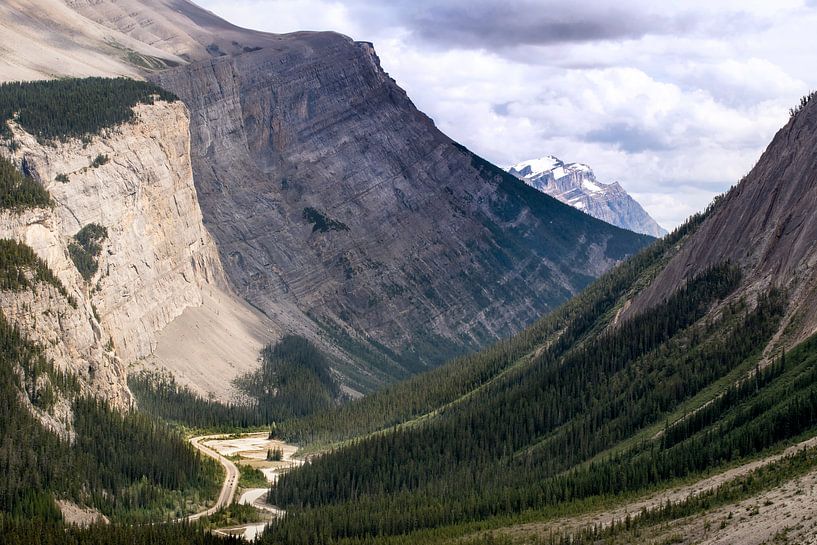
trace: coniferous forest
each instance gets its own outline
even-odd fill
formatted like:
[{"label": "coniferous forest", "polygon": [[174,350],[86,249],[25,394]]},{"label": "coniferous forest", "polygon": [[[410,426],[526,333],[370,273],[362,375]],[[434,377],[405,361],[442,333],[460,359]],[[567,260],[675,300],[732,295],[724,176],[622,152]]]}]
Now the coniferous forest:
[{"label": "coniferous forest", "polygon": [[65,139],[71,137],[80,138],[99,133],[103,129],[131,121],[134,117],[133,107],[138,104],[151,104],[156,100],[173,101],[178,100],[174,95],[151,83],[124,78],[86,78],[82,79],[66,79],[32,82],[16,82],[0,84],[0,136],[9,136],[7,121],[13,120],[30,133],[43,140]]}]

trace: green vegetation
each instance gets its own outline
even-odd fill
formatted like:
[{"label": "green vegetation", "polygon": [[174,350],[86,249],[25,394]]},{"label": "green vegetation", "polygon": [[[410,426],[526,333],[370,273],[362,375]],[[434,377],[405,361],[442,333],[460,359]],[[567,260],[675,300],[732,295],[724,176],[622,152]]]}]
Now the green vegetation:
[{"label": "green vegetation", "polygon": [[199,525],[179,524],[133,525],[97,525],[87,528],[68,526],[58,522],[24,519],[0,515],[0,542],[10,545],[52,545],[58,543],[62,545],[152,545],[156,544],[169,545],[246,545],[245,541],[239,537],[222,537],[212,534]]},{"label": "green vegetation", "polygon": [[61,173],[56,175],[55,180],[61,183],[69,183],[70,179],[69,179],[68,175],[64,174],[65,173]]},{"label": "green vegetation", "polygon": [[[181,436],[139,413],[114,411],[101,401],[78,397],[79,387],[75,378],[55,370],[45,358],[41,349],[29,342],[0,315],[0,391],[3,400],[0,406],[0,466],[4,468],[4,477],[0,483],[0,512],[16,516],[57,520],[59,516],[53,501],[55,495],[97,508],[107,515],[120,520],[135,520],[147,518],[164,518],[168,513],[181,514],[187,509],[191,500],[203,503],[217,493],[220,468],[216,463],[199,455]],[[19,398],[21,391],[38,407],[47,410],[57,394],[72,401],[74,441],[70,442],[43,427]]]},{"label": "green vegetation", "polygon": [[70,242],[68,246],[69,254],[77,269],[86,281],[90,281],[96,273],[98,269],[98,258],[102,249],[100,243],[107,238],[108,234],[107,227],[92,223],[83,227],[74,237],[74,241]]},{"label": "green vegetation", "polygon": [[0,208],[17,210],[27,208],[46,207],[51,205],[50,195],[41,184],[19,172],[11,161],[0,155]]},{"label": "green vegetation", "polygon": [[249,399],[249,403],[227,404],[202,398],[176,383],[172,377],[145,372],[129,377],[129,386],[139,401],[140,408],[148,414],[195,428],[228,431],[264,426],[296,416],[302,416],[334,406],[342,394],[331,372],[328,358],[309,341],[301,337],[290,335],[262,350],[262,366],[255,372],[249,373],[236,380],[237,385]]},{"label": "green vegetation", "polygon": [[267,454],[267,461],[281,461],[283,458],[283,452],[281,448],[277,448],[275,449],[268,449]]},{"label": "green vegetation", "polygon": [[320,232],[324,233],[330,231],[347,231],[349,230],[348,226],[341,222],[330,218],[324,213],[312,207],[306,207],[303,211],[303,218],[309,223],[313,224],[313,232]]},{"label": "green vegetation", "polygon": [[817,96],[817,91],[812,91],[812,92],[802,97],[798,105],[790,109],[790,117],[793,118],[797,116],[797,114],[804,110],[807,105]]},{"label": "green vegetation", "polygon": [[421,417],[460,400],[514,368],[529,366],[540,346],[558,341],[559,350],[564,350],[598,330],[598,320],[608,319],[628,293],[647,282],[657,269],[671,257],[679,244],[700,225],[706,214],[697,214],[684,225],[602,277],[586,290],[511,339],[499,342],[481,352],[460,357],[443,366],[387,387],[366,397],[333,410],[318,412],[311,416],[282,423],[279,434],[293,442],[322,444],[350,439]]},{"label": "green vegetation", "polygon": [[263,414],[268,415],[270,422],[306,415],[333,406],[340,395],[340,389],[332,374],[329,361],[324,354],[305,338],[294,335],[287,335],[277,343],[266,347],[262,352],[262,364],[260,369],[236,379],[236,386],[247,395],[256,400]]},{"label": "green vegetation", "polygon": [[0,83],[0,135],[9,136],[7,121],[13,119],[27,131],[42,140],[63,140],[69,138],[82,138],[97,134],[104,129],[132,121],[134,117],[133,107],[139,104],[152,104],[154,100],[175,101],[176,96],[151,83],[123,78],[114,79],[98,78],[85,78],[30,82]]},{"label": "green vegetation", "polygon": [[236,503],[232,503],[206,518],[201,521],[206,528],[222,528],[236,526],[243,524],[259,522],[265,520],[261,512],[251,505],[244,505]]},{"label": "green vegetation", "polygon": [[[273,502],[288,509],[288,515],[266,539],[272,542],[297,543],[320,536],[357,541],[468,522],[591,498],[646,490],[658,484],[694,474],[762,452],[811,429],[817,422],[817,384],[808,373],[817,357],[817,341],[754,376],[752,403],[735,409],[724,401],[711,425],[675,424],[692,430],[685,434],[668,426],[666,438],[640,442],[618,454],[588,464],[584,463],[648,426],[661,421],[674,407],[743,362],[754,360],[775,331],[786,300],[775,291],[762,298],[754,309],[736,303],[717,321],[699,320],[711,303],[725,297],[740,279],[732,267],[711,268],[657,308],[557,355],[555,344],[538,357],[536,364],[513,372],[423,424],[377,435],[350,445],[282,477],[271,493]],[[729,393],[723,399],[740,397]]]},{"label": "green vegetation", "polygon": [[198,429],[205,429],[222,432],[231,432],[243,429],[265,426],[268,421],[255,404],[224,404],[214,400],[204,399],[192,392],[187,388],[176,383],[173,377],[144,371],[128,377],[129,387],[138,400],[140,409],[150,415]]},{"label": "green vegetation", "polygon": [[269,482],[263,472],[260,470],[248,465],[242,465],[239,467],[240,471],[239,486],[245,489],[256,488],[262,488],[268,486]]},{"label": "green vegetation", "polygon": [[[675,294],[653,307],[623,321],[617,320],[622,304],[643,288],[704,218],[700,216],[598,281],[580,296],[513,339],[343,407],[280,423],[274,433],[287,439],[334,441],[364,436],[281,477],[269,498],[288,512],[263,539],[270,544],[336,541],[345,543],[406,542],[431,531],[447,534],[491,517],[514,517],[526,512],[609,500],[618,496],[639,494],[681,479],[691,479],[774,450],[817,428],[817,336],[763,369],[755,366],[779,325],[787,304],[786,294],[773,289],[749,302],[731,295],[741,282],[740,270],[726,262],[689,279]],[[681,406],[694,410],[679,414]]]},{"label": "green vegetation", "polygon": [[109,157],[105,154],[98,154],[92,162],[90,166],[93,168],[97,168],[108,163],[110,161]]},{"label": "green vegetation", "polygon": [[29,246],[14,240],[6,239],[0,239],[0,290],[7,290],[18,291],[26,289],[33,289],[36,283],[42,282],[55,287],[62,296],[66,298],[70,305],[76,308],[76,300],[68,294],[64,286],[48,267],[34,252]]}]

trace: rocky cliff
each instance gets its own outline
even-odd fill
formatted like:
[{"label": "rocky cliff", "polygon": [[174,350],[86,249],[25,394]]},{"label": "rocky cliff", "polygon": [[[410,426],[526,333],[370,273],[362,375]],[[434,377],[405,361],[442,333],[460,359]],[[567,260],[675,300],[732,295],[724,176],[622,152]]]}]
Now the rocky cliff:
[{"label": "rocky cliff", "polygon": [[283,37],[275,47],[198,62],[151,76],[157,83],[181,96],[192,112],[193,169],[205,223],[214,236],[231,283],[245,298],[277,321],[285,317],[303,330],[317,325],[353,359],[364,364],[357,378],[360,388],[425,368],[465,349],[473,349],[514,332],[565,300],[602,272],[650,240],[601,223],[535,191],[452,142],[422,114],[380,66],[372,45],[331,33],[302,33]]},{"label": "rocky cliff", "polygon": [[520,162],[509,169],[510,173],[537,189],[598,219],[632,231],[656,237],[664,236],[668,233],[630,196],[618,182],[607,184],[598,181],[590,167],[580,163],[565,163],[552,155],[538,159]]},{"label": "rocky cliff", "polygon": [[[43,143],[13,125],[15,148],[10,155],[21,168],[45,185],[56,204],[52,209],[5,214],[0,229],[0,238],[13,238],[27,243],[50,267],[79,302],[78,309],[70,309],[63,302],[55,309],[48,294],[5,297],[4,311],[38,343],[49,348],[49,353],[62,368],[71,368],[99,392],[123,406],[130,399],[124,381],[126,365],[155,353],[159,348],[159,334],[174,321],[182,320],[186,310],[199,308],[213,296],[231,300],[214,242],[203,225],[190,164],[189,118],[186,107],[179,101],[136,106],[134,122],[107,129],[97,137]],[[97,224],[105,229],[97,271],[84,279],[70,256],[69,247],[83,227]],[[221,387],[210,390],[223,397],[230,380],[222,380]],[[257,353],[241,364],[245,368],[254,366]],[[182,382],[195,381],[189,370],[180,377]],[[206,368],[211,360],[205,357],[194,364]],[[189,344],[183,338],[172,341],[183,347]],[[246,336],[237,335],[236,342],[248,342]],[[262,342],[249,343],[258,350]]]},{"label": "rocky cliff", "polygon": [[632,315],[657,304],[679,288],[689,278],[718,263],[729,261],[739,266],[744,272],[745,278],[743,287],[736,296],[756,293],[775,286],[786,290],[790,303],[779,337],[786,346],[791,346],[811,335],[817,328],[817,248],[814,243],[817,238],[817,138],[817,104],[813,97],[776,135],[750,173],[725,195],[717,200],[712,211],[695,234],[627,310],[626,315]]}]

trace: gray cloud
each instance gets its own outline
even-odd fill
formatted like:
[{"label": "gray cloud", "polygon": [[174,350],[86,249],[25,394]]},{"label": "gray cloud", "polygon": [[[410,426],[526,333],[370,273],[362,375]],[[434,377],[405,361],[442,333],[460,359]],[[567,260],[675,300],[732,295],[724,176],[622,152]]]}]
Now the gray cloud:
[{"label": "gray cloud", "polygon": [[505,117],[509,115],[511,103],[509,102],[502,103],[492,104],[492,111],[497,115]]},{"label": "gray cloud", "polygon": [[664,141],[663,135],[655,131],[636,126],[623,122],[619,122],[606,125],[598,129],[592,130],[585,134],[585,139],[590,142],[613,144],[619,149],[628,153],[639,153],[645,151],[657,151],[670,149],[669,145]]},{"label": "gray cloud", "polygon": [[765,24],[744,12],[725,12],[714,18],[695,10],[669,9],[662,3],[633,0],[620,0],[614,4],[595,0],[575,0],[571,2],[556,0],[508,0],[501,2],[489,0],[449,0],[442,2],[430,0],[399,1],[390,3],[388,8],[367,1],[351,0],[348,4],[359,17],[384,25],[398,24],[410,31],[424,44],[449,47],[503,50],[526,46],[550,46],[562,44],[638,39],[648,35],[680,35],[695,33],[724,35],[744,32],[748,28]]}]

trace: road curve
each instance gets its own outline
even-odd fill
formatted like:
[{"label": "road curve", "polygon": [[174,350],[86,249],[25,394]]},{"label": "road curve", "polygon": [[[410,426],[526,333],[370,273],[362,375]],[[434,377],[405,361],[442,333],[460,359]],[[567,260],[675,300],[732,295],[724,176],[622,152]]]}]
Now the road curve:
[{"label": "road curve", "polygon": [[189,521],[194,521],[213,514],[220,509],[232,503],[237,489],[239,477],[239,471],[235,464],[231,461],[217,452],[202,444],[202,442],[210,440],[224,438],[224,435],[207,435],[190,438],[190,442],[193,447],[206,455],[219,461],[225,469],[226,474],[224,483],[222,486],[218,500],[214,506],[204,511],[185,517]]}]

